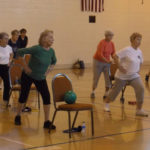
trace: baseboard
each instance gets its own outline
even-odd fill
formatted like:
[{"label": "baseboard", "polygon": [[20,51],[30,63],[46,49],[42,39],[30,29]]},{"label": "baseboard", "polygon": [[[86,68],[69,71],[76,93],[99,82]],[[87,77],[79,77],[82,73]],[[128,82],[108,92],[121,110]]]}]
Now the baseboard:
[{"label": "baseboard", "polygon": [[[71,69],[72,68],[72,64],[57,64],[55,67],[55,69]],[[92,68],[92,64],[88,63],[85,63],[85,68]]]},{"label": "baseboard", "polygon": [[[72,64],[57,64],[55,67],[55,69],[71,69],[72,68]],[[143,67],[150,68],[150,61],[144,61],[143,65],[141,66]],[[85,63],[85,68],[92,68],[92,63]]]},{"label": "baseboard", "polygon": [[150,66],[150,61],[144,61],[143,65],[146,66]]}]

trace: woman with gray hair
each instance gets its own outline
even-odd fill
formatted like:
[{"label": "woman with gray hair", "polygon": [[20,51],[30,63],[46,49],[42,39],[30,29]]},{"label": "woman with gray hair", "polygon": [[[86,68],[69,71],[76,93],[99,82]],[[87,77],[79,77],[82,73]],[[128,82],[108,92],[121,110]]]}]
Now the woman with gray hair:
[{"label": "woman with gray hair", "polygon": [[[113,42],[111,41],[114,35],[112,31],[107,30],[106,32],[105,30],[105,39],[101,40],[97,47],[97,50],[93,58],[93,86],[91,96],[91,98],[95,98],[95,90],[97,87],[100,76],[102,72],[104,73],[105,83],[105,92],[104,99],[107,92],[111,87],[111,84],[109,76],[109,72],[111,63],[110,58],[111,57],[113,58],[115,55],[115,47]],[[104,110],[107,111],[109,111],[109,105],[107,104],[105,104]]]},{"label": "woman with gray hair", "polygon": [[105,99],[103,100],[107,103],[114,101],[122,89],[127,83],[133,87],[135,92],[137,104],[136,111],[136,116],[141,116],[148,117],[148,113],[145,112],[142,108],[144,100],[144,86],[141,79],[139,72],[141,67],[142,62],[143,64],[143,59],[142,52],[139,47],[141,45],[142,35],[138,33],[133,33],[130,37],[131,46],[125,47],[124,49],[117,53],[115,57],[114,58],[115,62],[118,67],[118,69],[115,75],[115,82],[112,88],[113,89],[110,89]]},{"label": "woman with gray hair", "polygon": [[[30,54],[31,56],[28,66],[25,62],[25,60],[23,60],[24,62],[24,66],[23,64],[24,70],[23,74],[22,72],[21,83],[21,90],[17,112],[17,116],[15,118],[15,124],[17,125],[21,125],[21,112],[27,100],[32,83],[34,83],[37,89],[40,93],[42,97],[43,101],[44,110],[45,120],[43,127],[44,128],[48,128],[51,126],[51,122],[49,121],[50,105],[50,95],[46,79],[46,77],[48,74],[53,68],[56,63],[56,58],[54,50],[51,47],[54,41],[53,35],[53,31],[45,30],[45,31],[41,33],[39,40],[39,45],[34,46],[29,48],[24,48],[17,51],[17,55],[21,56],[22,57],[26,54]],[[56,126],[52,125],[52,129],[55,129],[55,127]]]}]

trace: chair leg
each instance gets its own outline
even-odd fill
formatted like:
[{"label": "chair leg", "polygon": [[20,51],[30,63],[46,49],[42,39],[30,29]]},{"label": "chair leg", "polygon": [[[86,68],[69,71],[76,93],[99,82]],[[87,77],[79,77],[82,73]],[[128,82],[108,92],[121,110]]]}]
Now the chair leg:
[{"label": "chair leg", "polygon": [[69,138],[71,138],[71,115],[69,110],[68,113],[68,118],[69,130]]},{"label": "chair leg", "polygon": [[74,120],[72,125],[72,129],[73,129],[76,122],[76,121],[78,114],[78,110],[75,115]]},{"label": "chair leg", "polygon": [[51,127],[53,124],[56,116],[57,110],[55,110],[52,120],[52,121],[51,125],[49,129],[49,134],[51,131]]},{"label": "chair leg", "polygon": [[6,107],[8,108],[11,95],[12,95],[12,90],[10,90],[9,97],[9,99]]},{"label": "chair leg", "polygon": [[94,136],[94,121],[93,112],[93,108],[91,111],[91,122],[92,132],[92,136]]},{"label": "chair leg", "polygon": [[126,87],[126,85],[122,90],[122,92],[120,100],[123,105],[125,100],[124,98],[124,94]]},{"label": "chair leg", "polygon": [[38,91],[37,90],[38,102],[38,107],[40,111],[40,95]]}]

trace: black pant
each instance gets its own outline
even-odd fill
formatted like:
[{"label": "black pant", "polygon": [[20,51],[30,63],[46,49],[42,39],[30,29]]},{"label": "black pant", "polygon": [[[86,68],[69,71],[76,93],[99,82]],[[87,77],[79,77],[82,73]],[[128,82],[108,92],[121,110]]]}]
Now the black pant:
[{"label": "black pant", "polygon": [[43,101],[43,104],[46,105],[50,104],[50,95],[46,79],[44,80],[36,80],[30,77],[25,73],[23,71],[21,78],[21,91],[19,99],[20,104],[21,103],[26,103],[30,90],[32,83],[34,83],[37,89],[40,93],[42,97]]},{"label": "black pant", "polygon": [[1,65],[0,63],[0,77],[2,78],[4,85],[3,96],[3,100],[8,101],[9,101],[10,86],[9,70],[9,67],[6,65]]}]

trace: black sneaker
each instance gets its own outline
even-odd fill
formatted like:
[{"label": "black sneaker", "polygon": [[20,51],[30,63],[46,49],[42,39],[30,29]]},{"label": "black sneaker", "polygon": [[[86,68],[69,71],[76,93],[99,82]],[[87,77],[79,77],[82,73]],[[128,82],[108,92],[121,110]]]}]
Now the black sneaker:
[{"label": "black sneaker", "polygon": [[44,124],[43,128],[48,129],[50,128],[50,125],[52,130],[53,129],[56,129],[56,126],[55,125],[51,125],[53,123],[49,121],[45,121]]},{"label": "black sneaker", "polygon": [[29,107],[25,107],[22,111],[23,112],[31,112],[33,110]]},{"label": "black sneaker", "polygon": [[17,115],[15,118],[15,125],[19,125],[17,126],[21,125],[21,116]]},{"label": "black sneaker", "polygon": [[106,99],[107,96],[104,95],[103,98],[103,100]]},{"label": "black sneaker", "polygon": [[149,80],[149,75],[146,75],[145,77],[145,81],[148,82]]}]

